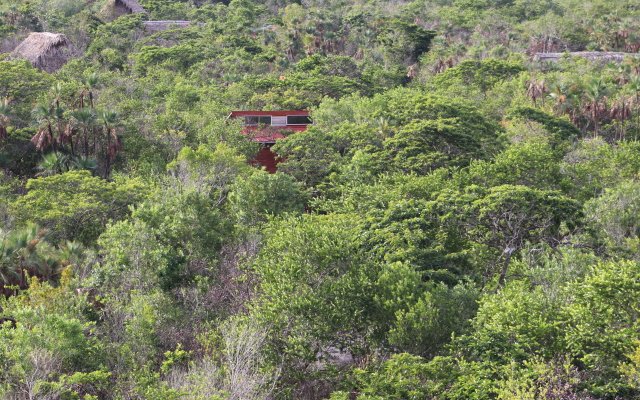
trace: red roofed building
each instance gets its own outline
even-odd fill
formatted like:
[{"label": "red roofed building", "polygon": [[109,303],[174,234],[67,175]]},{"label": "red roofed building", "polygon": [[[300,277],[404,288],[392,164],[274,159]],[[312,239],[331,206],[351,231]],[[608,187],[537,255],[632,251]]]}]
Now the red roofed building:
[{"label": "red roofed building", "polygon": [[283,138],[289,134],[306,130],[308,125],[312,124],[309,111],[232,111],[228,118],[244,118],[244,127],[243,132],[251,136],[253,140],[261,143],[264,145],[257,155],[253,162],[265,167],[266,171],[270,173],[275,173],[277,169],[277,163],[282,161],[271,149],[272,145],[279,139]]}]

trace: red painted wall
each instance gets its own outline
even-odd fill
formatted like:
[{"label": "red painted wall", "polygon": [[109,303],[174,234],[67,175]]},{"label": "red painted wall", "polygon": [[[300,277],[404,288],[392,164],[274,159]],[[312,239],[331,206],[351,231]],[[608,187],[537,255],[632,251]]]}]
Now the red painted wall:
[{"label": "red painted wall", "polygon": [[258,164],[261,166],[265,167],[266,171],[270,173],[275,173],[277,170],[277,164],[283,160],[278,158],[277,154],[270,150],[271,145],[265,145],[258,153],[256,157],[252,163],[253,165]]}]

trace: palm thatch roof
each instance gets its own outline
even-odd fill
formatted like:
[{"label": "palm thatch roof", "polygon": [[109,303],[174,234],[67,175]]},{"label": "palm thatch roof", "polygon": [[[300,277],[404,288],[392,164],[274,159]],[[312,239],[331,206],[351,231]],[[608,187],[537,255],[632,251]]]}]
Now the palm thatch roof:
[{"label": "palm thatch roof", "polygon": [[625,57],[636,57],[640,56],[639,54],[634,53],[612,52],[570,52],[568,53],[536,53],[534,57],[536,60],[543,61],[557,61],[566,54],[573,56],[579,56],[587,59],[591,61],[599,61],[610,62],[608,61],[622,62]]},{"label": "palm thatch roof", "polygon": [[101,18],[106,22],[111,22],[121,16],[130,14],[147,13],[142,7],[136,0],[109,0],[106,4],[100,11]]},{"label": "palm thatch roof", "polygon": [[14,49],[14,56],[18,56],[29,60],[34,67],[40,70],[43,70],[49,73],[53,73],[59,69],[71,58],[75,57],[77,53],[75,49],[68,40],[65,35],[61,34],[45,32],[35,32],[30,34],[27,38]]},{"label": "palm thatch roof", "polygon": [[113,0],[116,4],[120,3],[125,7],[130,10],[131,15],[132,14],[141,13],[146,13],[146,12],[139,3],[135,0]]}]

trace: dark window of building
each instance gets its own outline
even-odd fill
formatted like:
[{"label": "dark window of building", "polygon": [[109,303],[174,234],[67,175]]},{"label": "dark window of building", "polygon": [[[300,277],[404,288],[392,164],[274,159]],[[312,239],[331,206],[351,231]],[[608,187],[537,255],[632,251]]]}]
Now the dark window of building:
[{"label": "dark window of building", "polygon": [[305,116],[302,115],[298,116],[287,116],[287,125],[307,125],[312,124],[312,122],[309,116]]},{"label": "dark window of building", "polygon": [[271,125],[271,116],[245,116],[245,125]]}]

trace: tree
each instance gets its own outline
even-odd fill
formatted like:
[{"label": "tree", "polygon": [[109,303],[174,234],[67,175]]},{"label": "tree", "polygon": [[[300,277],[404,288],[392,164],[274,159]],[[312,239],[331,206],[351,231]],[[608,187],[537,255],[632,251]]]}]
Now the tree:
[{"label": "tree", "polygon": [[635,140],[637,141],[639,136],[640,130],[640,76],[631,76],[630,82],[625,86],[625,88],[631,96],[632,100],[630,106],[635,108],[636,118],[636,129]]},{"label": "tree", "polygon": [[588,114],[590,118],[594,123],[594,137],[598,136],[600,118],[604,116],[607,110],[607,104],[606,106],[607,97],[606,97],[609,92],[602,78],[594,78],[589,81],[585,88],[584,93],[586,100],[582,108],[583,113]]},{"label": "tree", "polygon": [[244,157],[238,154],[236,150],[229,147],[224,143],[218,143],[214,151],[203,144],[195,150],[189,147],[184,147],[173,162],[166,166],[174,178],[180,192],[187,192],[191,191],[211,196],[216,199],[216,205],[220,205],[226,198],[229,190],[229,186],[236,177],[250,169]]},{"label": "tree", "polygon": [[539,123],[546,129],[549,134],[553,135],[552,142],[554,145],[560,142],[579,137],[581,136],[581,132],[575,125],[564,119],[554,117],[538,109],[527,107],[515,107],[507,111],[507,118],[512,119],[519,118]]},{"label": "tree", "polygon": [[330,400],[369,399],[410,399],[429,398],[436,392],[434,382],[431,375],[435,372],[423,358],[405,353],[394,354],[380,365],[373,363],[366,368],[360,367],[352,371],[353,377],[349,380],[357,388],[351,392],[343,391],[336,391],[331,394]]},{"label": "tree", "polygon": [[294,177],[299,181],[303,183],[308,187],[316,186],[328,175],[334,166],[340,159],[340,155],[334,147],[331,136],[326,131],[311,126],[307,131],[297,133],[280,140],[272,147],[272,151],[276,152],[281,157],[285,159],[285,163],[279,164],[279,170]]},{"label": "tree", "polygon": [[604,233],[606,242],[612,249],[625,246],[631,247],[631,251],[635,247],[634,242],[640,238],[640,185],[633,181],[630,180],[622,182],[614,187],[605,189],[601,195],[592,199],[585,203],[585,209],[588,221],[595,230]]},{"label": "tree", "polygon": [[38,166],[38,170],[40,170],[39,176],[49,176],[57,174],[61,174],[69,170],[68,162],[69,164],[69,157],[62,153],[55,151],[50,153],[42,155],[42,161]]},{"label": "tree", "polygon": [[17,262],[15,264],[14,249],[9,244],[4,237],[0,239],[0,285],[3,287],[12,285],[20,281],[20,273]]},{"label": "tree", "polygon": [[0,97],[0,141],[4,141],[8,139],[7,129],[9,125],[13,112],[9,105],[10,101],[7,97]]},{"label": "tree", "polygon": [[358,219],[350,215],[336,215],[318,216],[304,215],[299,217],[279,218],[271,222],[266,232],[267,238],[259,257],[252,263],[254,271],[260,279],[260,297],[251,307],[255,317],[271,326],[271,350],[278,357],[284,357],[289,373],[295,372],[289,369],[299,363],[307,364],[328,356],[329,347],[350,351],[355,355],[365,355],[370,344],[368,338],[376,330],[372,324],[379,315],[375,312],[372,287],[377,267],[367,259],[361,250]]},{"label": "tree", "polygon": [[467,60],[462,62],[456,66],[448,69],[444,72],[434,77],[434,84],[441,88],[445,88],[450,85],[455,84],[469,85],[477,87],[481,92],[485,93],[499,83],[519,73],[525,69],[518,63],[504,61],[493,58],[481,61]]},{"label": "tree", "polygon": [[481,136],[474,132],[470,132],[466,129],[455,119],[439,119],[423,121],[414,120],[401,128],[393,137],[383,142],[384,150],[373,156],[378,157],[382,163],[388,163],[388,168],[406,173],[414,172],[418,174],[424,174],[441,167],[459,167],[468,165],[470,160],[484,158],[485,154],[482,144]]},{"label": "tree", "polygon": [[122,148],[122,141],[116,133],[116,128],[122,126],[120,119],[119,114],[113,111],[101,111],[98,116],[98,120],[104,127],[105,133],[107,140],[107,148],[105,172],[105,179],[109,179],[111,166],[111,162]]},{"label": "tree", "polygon": [[[84,158],[89,157],[89,132],[95,126],[96,116],[94,110],[81,109],[70,113],[75,120],[74,125],[82,130],[84,134]],[[73,155],[73,138],[71,141],[71,149]]]},{"label": "tree", "polygon": [[617,130],[618,135],[617,139],[614,134],[614,140],[622,140],[625,132],[624,125],[625,120],[630,119],[632,115],[632,98],[624,93],[620,92],[616,97],[611,104],[610,110],[609,117],[613,119],[617,122]]},{"label": "tree", "polygon": [[237,217],[238,221],[249,226],[264,222],[267,218],[285,213],[299,213],[303,211],[308,196],[302,189],[301,185],[290,176],[282,173],[269,174],[261,169],[246,178],[238,177],[234,183],[229,196],[230,205]]},{"label": "tree", "polygon": [[38,128],[38,132],[33,136],[31,140],[39,151],[44,151],[47,147],[52,146],[54,152],[57,151],[57,140],[54,134],[52,126],[57,116],[55,108],[45,103],[38,103],[32,111],[32,115],[34,122]]},{"label": "tree", "polygon": [[398,18],[393,18],[384,25],[376,39],[382,43],[390,54],[390,59],[395,61],[399,59],[406,65],[415,63],[421,55],[429,51],[432,39],[436,36],[436,32],[431,30],[427,30],[414,23],[408,23]]},{"label": "tree", "polygon": [[60,102],[63,98],[64,96],[64,88],[61,82],[58,82],[50,88],[50,95],[51,93],[53,103],[56,108],[61,108],[60,106]]},{"label": "tree", "polygon": [[51,233],[58,239],[79,240],[86,244],[91,243],[97,239],[109,220],[121,218],[129,212],[128,206],[137,203],[145,198],[149,194],[149,189],[140,183],[135,181],[124,182],[119,184],[108,182],[92,176],[90,171],[70,171],[65,173],[44,178],[28,180],[26,187],[29,192],[24,196],[18,199],[12,206],[12,212],[21,222],[34,221],[40,223],[43,227],[51,229]]},{"label": "tree", "polygon": [[159,242],[150,226],[139,220],[132,221],[120,221],[107,225],[97,242],[102,256],[101,264],[95,266],[88,286],[99,288],[104,291],[118,293],[128,298],[130,291],[137,291],[143,294],[153,293],[160,285],[161,277],[170,264],[171,252],[169,247]]},{"label": "tree", "polygon": [[527,83],[527,97],[531,99],[535,108],[537,105],[536,103],[538,99],[540,99],[544,108],[544,97],[550,91],[546,87],[546,83],[545,79],[539,80],[534,79],[530,79]]},{"label": "tree", "polygon": [[3,276],[2,282],[3,286],[18,285],[23,289],[27,288],[27,274],[37,277],[46,281],[52,279],[57,268],[62,265],[63,260],[57,250],[50,246],[49,241],[51,235],[44,229],[33,223],[29,223],[25,226],[7,232],[4,237],[0,239],[0,269]]},{"label": "tree", "polygon": [[571,283],[566,289],[570,297],[562,312],[564,339],[569,353],[588,369],[597,369],[601,382],[593,382],[591,390],[601,399],[607,392],[612,396],[625,390],[625,384],[621,381],[618,369],[623,362],[629,362],[629,354],[637,345],[637,333],[639,328],[640,306],[637,295],[640,291],[640,276],[637,261],[620,261],[600,262],[592,269],[592,273],[581,280]]},{"label": "tree", "polygon": [[509,266],[513,255],[528,243],[536,244],[544,243],[555,249],[564,244],[565,240],[581,226],[583,217],[582,206],[576,201],[565,197],[556,192],[539,190],[520,186],[505,185],[486,189],[471,185],[460,192],[454,191],[444,192],[438,197],[444,222],[461,227],[460,234],[473,242],[481,244],[493,249],[496,259],[488,264],[485,274],[485,281],[491,277],[494,267],[502,260],[502,266],[498,273],[498,287],[504,287],[506,280]]},{"label": "tree", "polygon": [[100,79],[99,75],[94,73],[92,74],[81,78],[80,104],[80,108],[84,108],[85,106],[84,102],[86,97],[88,96],[90,109],[94,109],[94,96],[95,92],[101,85]]},{"label": "tree", "polygon": [[29,61],[24,60],[18,61],[2,61],[2,68],[0,71],[0,98],[11,99],[13,109],[18,121],[28,121],[28,115],[39,95],[44,92],[51,86],[54,80],[53,76],[44,72],[40,72],[33,67]]},{"label": "tree", "polygon": [[578,113],[580,93],[581,88],[579,84],[574,84],[572,85],[563,83],[556,82],[549,84],[549,92],[548,96],[555,102],[553,107],[556,114],[562,115],[566,115],[568,114],[572,123],[576,124],[578,120],[579,112]]},{"label": "tree", "polygon": [[90,171],[93,175],[97,174],[99,166],[95,158],[91,157],[77,156],[71,158],[69,165],[69,170],[85,170]]},{"label": "tree", "polygon": [[544,190],[556,190],[565,188],[560,166],[561,159],[564,154],[562,150],[565,146],[554,146],[549,142],[555,142],[556,135],[552,134],[550,138],[537,136],[515,143],[489,161],[480,160],[472,162],[467,169],[460,172],[457,176],[460,186],[474,183],[486,187],[497,186],[505,184],[518,185],[524,185]]},{"label": "tree", "polygon": [[613,146],[600,139],[581,141],[575,149],[568,153],[560,165],[561,173],[566,176],[564,184],[566,192],[574,198],[584,201],[600,194],[604,188],[612,187],[628,179],[634,179],[640,170],[640,159],[639,155],[640,143],[636,142],[620,142]]},{"label": "tree", "polygon": [[454,286],[460,282],[474,277],[466,252],[467,244],[452,226],[441,223],[437,203],[433,201],[416,199],[390,201],[387,206],[380,209],[371,209],[366,215],[366,247],[370,254],[382,262],[391,263],[399,262],[406,264],[419,273],[422,280]]},{"label": "tree", "polygon": [[94,334],[93,324],[81,319],[80,309],[85,305],[72,295],[73,291],[70,287],[70,277],[66,277],[57,288],[32,278],[28,290],[1,303],[2,312],[12,316],[18,321],[14,329],[0,329],[0,396],[21,400],[40,398],[79,398],[80,394],[102,395],[101,390],[107,382],[110,374],[100,371],[100,363],[103,358],[102,347]]},{"label": "tree", "polygon": [[[184,191],[180,192],[180,188],[167,188],[158,199],[141,204],[132,211],[132,218],[145,223],[158,242],[167,247],[173,249],[173,264],[193,260],[199,262],[215,262],[223,245],[227,243],[232,231],[232,221],[225,217],[225,213],[218,203],[217,197],[195,191]],[[177,270],[174,275],[167,274],[164,278],[163,287],[178,286],[185,277],[177,276]]]}]

